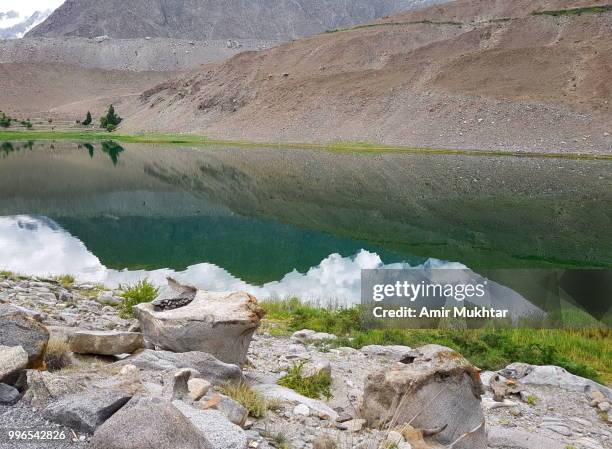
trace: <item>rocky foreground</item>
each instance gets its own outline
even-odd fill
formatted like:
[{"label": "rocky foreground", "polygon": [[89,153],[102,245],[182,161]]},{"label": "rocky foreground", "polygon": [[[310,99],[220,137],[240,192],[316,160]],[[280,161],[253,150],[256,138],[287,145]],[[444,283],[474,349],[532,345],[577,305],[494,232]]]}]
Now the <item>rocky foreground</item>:
[{"label": "rocky foreground", "polygon": [[[570,449],[612,448],[609,415],[612,390],[559,368],[513,364],[497,373],[480,371],[456,352],[434,344],[415,349],[395,346],[367,346],[358,350],[334,345],[335,336],[303,329],[290,337],[275,337],[259,328],[264,315],[255,298],[244,293],[210,293],[169,282],[154,302],[134,307],[136,319],[121,319],[116,311],[124,300],[119,292],[93,285],[0,275],[0,448],[46,448],[48,443],[37,439],[10,441],[9,432],[46,429],[65,436],[51,447],[110,449],[202,448],[213,449],[275,448],[335,448]],[[278,383],[297,370],[299,383],[308,384],[312,378],[331,379],[330,397],[310,398]]]}]

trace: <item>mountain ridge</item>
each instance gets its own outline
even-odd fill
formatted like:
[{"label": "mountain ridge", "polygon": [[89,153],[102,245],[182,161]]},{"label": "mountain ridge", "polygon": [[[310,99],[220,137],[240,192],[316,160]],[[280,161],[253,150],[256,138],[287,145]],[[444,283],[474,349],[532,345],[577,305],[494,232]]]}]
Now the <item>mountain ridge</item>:
[{"label": "mountain ridge", "polygon": [[92,37],[106,35],[115,38],[155,37],[204,40],[215,39],[244,39],[287,40],[319,33],[327,30],[369,21],[397,12],[444,2],[449,0],[280,0],[274,3],[264,0],[134,0],[127,2],[120,0],[68,0],[44,22],[29,32],[26,37],[52,37],[69,36]]}]

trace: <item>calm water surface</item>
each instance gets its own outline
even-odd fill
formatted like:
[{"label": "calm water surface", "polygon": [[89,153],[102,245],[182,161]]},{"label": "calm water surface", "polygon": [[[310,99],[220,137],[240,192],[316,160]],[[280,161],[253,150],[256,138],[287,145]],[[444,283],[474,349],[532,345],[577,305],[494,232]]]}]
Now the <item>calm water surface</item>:
[{"label": "calm water surface", "polygon": [[612,162],[529,158],[407,154],[368,154],[264,148],[196,148],[149,145],[119,145],[110,141],[105,143],[35,142],[0,143],[0,269],[38,275],[72,273],[82,279],[111,283],[126,282],[145,276],[160,282],[170,274],[209,289],[249,288],[265,295],[358,296],[359,269],[388,266],[461,263],[473,269],[529,267],[612,267]]}]

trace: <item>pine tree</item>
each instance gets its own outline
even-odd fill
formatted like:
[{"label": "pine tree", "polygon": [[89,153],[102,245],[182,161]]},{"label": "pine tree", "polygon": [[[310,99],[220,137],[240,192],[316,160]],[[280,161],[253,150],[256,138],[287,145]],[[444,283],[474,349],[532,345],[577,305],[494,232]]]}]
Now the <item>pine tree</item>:
[{"label": "pine tree", "polygon": [[91,124],[92,122],[92,117],[90,111],[88,111],[86,117],[86,119],[81,123],[86,126],[87,126]]},{"label": "pine tree", "polygon": [[100,123],[102,128],[105,128],[110,131],[113,131],[122,120],[122,118],[118,116],[115,112],[113,105],[110,106],[106,115],[101,117]]}]

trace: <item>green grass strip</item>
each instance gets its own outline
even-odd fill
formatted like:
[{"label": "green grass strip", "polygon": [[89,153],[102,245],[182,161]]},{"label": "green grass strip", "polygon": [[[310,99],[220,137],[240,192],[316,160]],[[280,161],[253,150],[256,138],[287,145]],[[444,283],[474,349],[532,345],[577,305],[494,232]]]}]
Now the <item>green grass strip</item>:
[{"label": "green grass strip", "polygon": [[182,145],[207,146],[228,146],[248,148],[310,149],[314,149],[337,152],[368,153],[410,153],[417,154],[483,156],[495,157],[499,156],[512,157],[546,158],[580,160],[612,160],[612,154],[589,154],[574,152],[561,153],[557,152],[537,152],[489,150],[421,148],[386,145],[364,142],[340,142],[324,144],[302,143],[273,143],[232,140],[211,139],[206,137],[192,134],[144,134],[128,135],[102,132],[56,131],[0,131],[0,142],[5,141],[60,140],[71,141],[99,141],[110,140],[127,143]]},{"label": "green grass strip", "polygon": [[557,17],[564,16],[570,16],[586,14],[599,14],[608,12],[612,12],[612,5],[604,5],[600,6],[596,6],[575,8],[560,10],[549,10],[545,11],[533,12],[532,14],[537,16],[542,15]]}]

